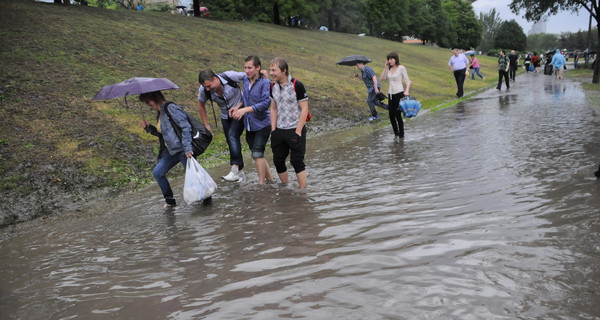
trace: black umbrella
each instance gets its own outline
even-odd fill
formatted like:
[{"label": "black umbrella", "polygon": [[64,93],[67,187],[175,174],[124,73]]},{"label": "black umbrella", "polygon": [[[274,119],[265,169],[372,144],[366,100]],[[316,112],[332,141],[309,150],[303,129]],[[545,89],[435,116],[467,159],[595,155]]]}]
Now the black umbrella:
[{"label": "black umbrella", "polygon": [[365,64],[371,62],[373,61],[369,58],[363,55],[351,55],[342,58],[342,59],[335,64],[349,66],[354,66],[358,63],[363,63]]}]

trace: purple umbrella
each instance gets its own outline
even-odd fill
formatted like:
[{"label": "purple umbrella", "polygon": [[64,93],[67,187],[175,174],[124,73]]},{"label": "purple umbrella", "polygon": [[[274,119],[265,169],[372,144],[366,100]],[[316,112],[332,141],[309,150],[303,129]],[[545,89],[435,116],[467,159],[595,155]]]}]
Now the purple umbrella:
[{"label": "purple umbrella", "polygon": [[[127,96],[130,95],[136,95],[156,91],[164,90],[179,89],[177,85],[165,78],[134,77],[115,84],[104,86],[91,100],[101,100],[110,99],[118,97],[124,97],[126,106],[128,109]],[[140,112],[143,118],[143,112],[140,105]]]},{"label": "purple umbrella", "polygon": [[126,97],[129,95],[134,95],[156,91],[164,90],[179,89],[177,85],[165,78],[157,78],[135,77],[115,84],[104,86],[91,100],[98,100],[111,99],[117,97]]}]

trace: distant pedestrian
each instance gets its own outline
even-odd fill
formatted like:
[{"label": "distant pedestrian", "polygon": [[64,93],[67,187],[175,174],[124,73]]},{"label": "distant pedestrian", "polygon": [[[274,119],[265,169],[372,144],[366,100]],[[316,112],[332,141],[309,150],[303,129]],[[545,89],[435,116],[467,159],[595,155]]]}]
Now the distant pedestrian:
[{"label": "distant pedestrian", "polygon": [[[387,55],[387,61],[380,77],[382,81],[388,80],[389,84],[388,88],[389,116],[395,136],[404,137],[404,129],[402,117],[402,113],[399,108],[400,99],[409,94],[411,82],[408,76],[405,66],[400,65],[398,53],[392,52]],[[403,87],[403,82],[407,86]]]},{"label": "distant pedestrian", "polygon": [[480,72],[480,66],[478,60],[475,56],[476,55],[470,55],[469,57],[470,61],[470,65],[469,69],[471,69],[471,79],[474,80],[475,78],[475,74],[476,74],[483,80],[485,80],[485,78]]},{"label": "distant pedestrian", "polygon": [[538,55],[537,52],[533,52],[532,60],[531,61],[533,65],[534,68],[533,72],[536,73],[538,72],[538,68],[540,67],[540,63],[541,59]]},{"label": "distant pedestrian", "polygon": [[574,56],[574,69],[579,69],[578,60],[579,62],[579,51],[575,51]]},{"label": "distant pedestrian", "polygon": [[532,58],[532,56],[530,52],[527,52],[524,61],[524,65],[526,72],[528,72],[530,71],[530,67]]},{"label": "distant pedestrian", "polygon": [[510,62],[509,73],[509,78],[514,81],[515,81],[516,72],[518,68],[518,64],[519,56],[515,51],[516,50],[512,50],[510,55],[508,57]]},{"label": "distant pedestrian", "polygon": [[464,92],[463,88],[465,79],[466,78],[467,68],[469,61],[464,54],[460,52],[459,48],[453,48],[452,50],[453,54],[450,59],[448,63],[449,68],[453,72],[457,87],[456,97],[459,98],[463,96]]},{"label": "distant pedestrian", "polygon": [[305,125],[308,114],[308,96],[303,84],[289,75],[289,68],[287,62],[282,58],[276,58],[271,61],[269,71],[274,83],[271,89],[270,117],[271,123],[271,145],[273,156],[273,161],[280,179],[282,183],[289,183],[289,176],[286,164],[286,160],[289,154],[291,164],[294,168],[299,187],[304,189],[307,185],[307,173],[304,161],[306,150],[306,135],[307,131]]},{"label": "distant pedestrian", "polygon": [[560,51],[558,48],[552,58],[551,62],[554,67],[555,77],[557,79],[562,79],[563,75],[563,69],[566,64],[566,60],[565,58]]},{"label": "distant pedestrian", "polygon": [[499,77],[498,81],[497,90],[501,90],[502,82],[503,78],[505,79],[506,87],[507,90],[511,89],[510,88],[509,78],[508,74],[509,68],[509,64],[510,62],[504,50],[502,50],[499,55],[498,62],[498,71]]},{"label": "distant pedestrian", "polygon": [[[361,77],[367,89],[367,103],[371,113],[371,117],[367,118],[370,122],[379,118],[379,116],[375,106],[381,107],[388,110],[388,105],[379,100],[377,96],[380,92],[380,84],[377,79],[377,77],[373,69],[361,62],[356,63],[356,68],[361,71]],[[358,73],[354,72],[355,77],[358,77]]]}]

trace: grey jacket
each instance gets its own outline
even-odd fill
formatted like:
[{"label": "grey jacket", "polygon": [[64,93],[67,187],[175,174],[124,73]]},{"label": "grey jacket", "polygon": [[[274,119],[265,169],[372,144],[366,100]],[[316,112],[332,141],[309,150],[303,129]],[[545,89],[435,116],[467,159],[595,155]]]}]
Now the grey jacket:
[{"label": "grey jacket", "polygon": [[182,139],[179,139],[165,111],[165,106],[170,102],[167,102],[161,106],[160,119],[160,126],[165,145],[170,154],[174,155],[180,152],[193,152],[192,145],[192,135],[191,137],[192,127],[186,114],[181,107],[173,103],[168,104],[168,109],[175,124],[181,129]]}]

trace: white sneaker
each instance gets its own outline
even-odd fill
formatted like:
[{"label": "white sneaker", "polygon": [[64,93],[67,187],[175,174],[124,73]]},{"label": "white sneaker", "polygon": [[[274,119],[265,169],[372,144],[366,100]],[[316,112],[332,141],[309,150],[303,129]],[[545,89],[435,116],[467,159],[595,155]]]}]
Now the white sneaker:
[{"label": "white sneaker", "polygon": [[223,179],[227,181],[238,181],[239,179],[239,175],[232,172],[231,171],[228,175],[224,176],[222,176],[222,180]]},{"label": "white sneaker", "polygon": [[244,172],[242,170],[240,173],[239,171],[238,177],[239,177],[237,181],[238,182],[242,182],[246,180],[246,176]]}]

